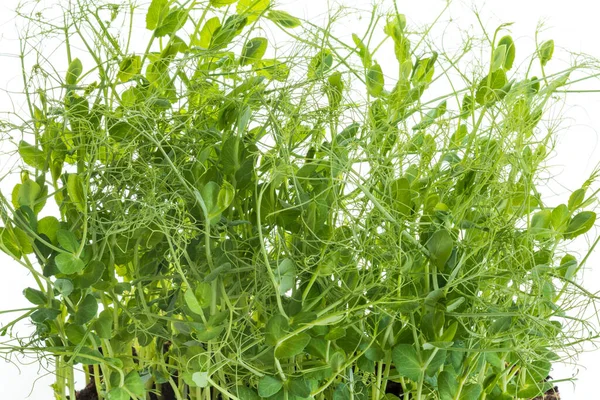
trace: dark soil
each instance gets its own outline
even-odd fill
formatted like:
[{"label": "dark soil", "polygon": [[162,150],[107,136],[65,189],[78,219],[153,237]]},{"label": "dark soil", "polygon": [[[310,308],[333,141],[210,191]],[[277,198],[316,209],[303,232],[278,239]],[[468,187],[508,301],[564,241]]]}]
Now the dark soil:
[{"label": "dark soil", "polygon": [[76,391],[76,400],[98,400],[98,397],[96,387],[94,382],[92,381],[82,390],[80,391]]}]

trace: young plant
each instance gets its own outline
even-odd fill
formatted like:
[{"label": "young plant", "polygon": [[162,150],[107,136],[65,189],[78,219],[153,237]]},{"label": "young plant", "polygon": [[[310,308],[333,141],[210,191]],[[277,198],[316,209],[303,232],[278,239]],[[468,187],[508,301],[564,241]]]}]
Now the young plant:
[{"label": "young plant", "polygon": [[[560,204],[546,205],[536,187],[555,134],[551,128],[542,129],[544,113],[574,73],[593,71],[591,62],[550,73],[554,42],[540,43],[525,72],[515,70],[516,46],[503,25],[481,42],[490,59],[478,59],[472,47],[457,55],[437,53],[425,33],[412,32],[403,14],[372,15],[368,30],[346,42],[333,35],[333,19],[326,29],[295,17],[266,0],[152,1],[148,7],[77,0],[65,7],[62,22],[47,21],[33,9],[21,14],[32,24],[23,44],[23,60],[36,55],[35,67],[22,69],[29,115],[18,114],[23,123],[4,125],[23,134],[18,146],[21,180],[8,198],[1,197],[3,227],[0,236],[0,248],[33,275],[34,285],[23,290],[32,307],[3,329],[5,336],[19,320],[30,319],[36,329],[28,342],[13,351],[32,351],[54,357],[55,399],[283,399],[287,400],[408,399],[476,400],[529,399],[554,390],[548,374],[559,353],[570,349],[585,321],[577,319],[579,296],[596,299],[574,280],[589,254],[579,261],[564,245],[594,227],[592,177]],[[63,36],[67,70],[54,69],[43,46],[32,47],[32,37]],[[429,89],[447,78],[452,85],[452,92],[432,97]],[[382,30],[393,54],[383,54],[372,38]],[[83,368],[88,386],[76,391],[73,370]],[[395,56],[398,68],[392,75],[376,61]],[[133,21],[144,11],[147,43]],[[469,71],[473,56],[482,68]],[[279,40],[266,37],[271,29]]]}]

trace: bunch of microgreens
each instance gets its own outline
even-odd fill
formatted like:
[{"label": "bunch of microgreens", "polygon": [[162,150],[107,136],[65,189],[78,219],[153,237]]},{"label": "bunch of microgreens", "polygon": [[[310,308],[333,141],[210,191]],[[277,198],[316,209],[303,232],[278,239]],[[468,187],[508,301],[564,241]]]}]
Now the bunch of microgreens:
[{"label": "bunch of microgreens", "polygon": [[[563,245],[594,227],[592,177],[560,204],[546,205],[535,187],[556,135],[543,116],[567,84],[592,78],[595,65],[584,61],[559,72],[550,72],[554,41],[540,42],[525,72],[514,69],[515,46],[504,25],[477,43],[470,40],[458,55],[438,54],[427,39],[429,30],[413,32],[396,8],[384,16],[374,9],[368,29],[345,42],[331,33],[335,18],[324,28],[290,15],[267,0],[153,0],[149,6],[72,0],[59,19],[47,19],[35,8],[20,13],[29,26],[21,44],[26,105],[19,123],[4,121],[5,142],[16,138],[21,179],[9,196],[1,198],[0,248],[31,273],[34,283],[23,292],[33,306],[1,331],[12,336],[15,322],[30,319],[36,331],[17,345],[5,344],[5,351],[32,352],[53,358],[56,400],[83,398],[74,382],[74,370],[85,370],[90,399],[267,399],[367,400],[392,399],[493,400],[537,397],[555,384],[544,381],[555,361],[587,335],[578,333],[591,327],[577,315],[595,298],[575,281],[588,255],[578,261]],[[43,40],[61,36],[67,71],[54,68]],[[393,45],[393,54],[380,54],[372,33],[382,31]],[[435,98],[426,96],[431,85],[449,79],[453,91]],[[145,43],[133,20],[143,11],[149,40]],[[397,70],[383,72],[375,57],[397,59]],[[465,62],[478,51],[487,58],[474,57],[480,68],[465,68]],[[280,43],[264,37],[274,31]]]}]

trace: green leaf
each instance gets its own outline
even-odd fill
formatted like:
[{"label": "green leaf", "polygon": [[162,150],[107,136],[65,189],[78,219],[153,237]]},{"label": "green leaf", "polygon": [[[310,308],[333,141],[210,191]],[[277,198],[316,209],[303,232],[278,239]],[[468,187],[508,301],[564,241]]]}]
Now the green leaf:
[{"label": "green leaf", "polygon": [[498,47],[504,45],[506,49],[505,52],[504,63],[503,68],[506,70],[510,70],[513,65],[515,57],[515,47],[513,42],[512,37],[507,35],[501,38],[498,43]]},{"label": "green leaf", "polygon": [[27,143],[27,142],[20,140],[18,147],[18,151],[21,157],[26,164],[36,169],[43,170],[47,168],[46,163],[46,158],[44,152],[36,147]]},{"label": "green leaf", "polygon": [[365,351],[364,355],[367,359],[375,362],[380,361],[385,357],[385,353],[381,347],[378,344],[374,343]]},{"label": "green leaf", "polygon": [[[79,350],[77,355],[74,359],[74,363],[81,363],[85,365],[93,365],[100,364],[103,359],[103,355],[96,349],[84,347]],[[129,397],[126,398],[129,400]],[[119,361],[121,360],[116,359]]]},{"label": "green leaf", "polygon": [[[518,398],[528,398],[526,399],[534,398],[544,393],[552,388],[553,384],[550,382],[545,382],[541,383],[534,383],[528,384],[518,390],[517,394]],[[550,398],[554,398],[551,395]]]},{"label": "green leaf", "polygon": [[[218,222],[222,210],[219,206],[220,201],[222,203],[228,199],[232,199],[230,189],[226,188],[222,195],[221,189],[217,183],[210,181],[202,188],[201,193],[202,198],[205,204],[208,215],[206,216],[212,224]],[[224,197],[220,199],[220,197]]]},{"label": "green leaf", "polygon": [[196,298],[198,302],[201,307],[206,307],[210,305],[212,294],[211,284],[203,282],[198,283],[194,292]]},{"label": "green leaf", "polygon": [[[402,14],[397,14],[396,17],[393,17],[388,20],[384,28],[384,32],[392,38],[394,42],[394,52],[402,70],[408,69],[409,71],[412,66],[410,47],[410,42],[404,32],[406,25],[406,17]],[[406,80],[408,77],[406,73],[401,73],[401,80]]]},{"label": "green leaf", "polygon": [[494,52],[492,58],[491,71],[493,72],[501,68],[503,68],[506,60],[507,50],[506,45],[500,45],[494,49]]},{"label": "green leaf", "polygon": [[544,380],[549,374],[552,367],[552,363],[550,361],[542,359],[534,361],[528,365],[527,370],[527,374],[526,381],[529,383],[538,383]]},{"label": "green leaf", "polygon": [[583,234],[589,231],[594,225],[596,218],[596,214],[591,211],[583,211],[573,217],[567,226],[564,233],[564,237],[567,239],[571,239]]},{"label": "green leaf", "polygon": [[290,73],[290,69],[286,63],[273,59],[263,59],[257,66],[256,72],[259,76],[263,76],[270,80],[274,80],[282,82],[286,81]]},{"label": "green leaf", "polygon": [[265,16],[270,20],[274,22],[284,28],[292,29],[301,26],[301,21],[297,18],[284,11],[276,10],[272,10]]},{"label": "green leaf", "polygon": [[[313,321],[312,324],[314,326],[326,326],[334,324],[336,324],[341,321],[345,318],[345,314],[331,315],[327,315],[327,314]],[[330,339],[328,340],[332,340],[334,339]]]},{"label": "green leaf", "polygon": [[250,388],[244,386],[240,386],[238,385],[234,391],[234,395],[235,393],[239,399],[240,400],[260,400],[260,398],[256,392],[256,391]]},{"label": "green leaf", "polygon": [[98,303],[96,298],[92,294],[88,294],[80,303],[77,308],[75,315],[74,322],[79,325],[83,325],[92,320],[96,316],[98,309]]},{"label": "green leaf", "polygon": [[57,279],[54,283],[55,288],[62,296],[66,297],[70,295],[73,291],[74,290],[74,286],[71,280],[60,278],[62,279]]},{"label": "green leaf", "polygon": [[350,391],[346,383],[339,383],[336,388],[333,395],[333,400],[348,400],[352,399]]},{"label": "green leaf", "polygon": [[229,315],[230,314],[226,311],[220,311],[222,312],[217,312],[209,317],[207,324],[214,326],[222,324],[224,321],[228,319]]},{"label": "green leaf", "polygon": [[186,304],[194,314],[203,315],[203,311],[195,295],[193,290],[189,289],[185,291],[184,295],[184,299],[186,303]]},{"label": "green leaf", "polygon": [[326,72],[330,69],[333,63],[333,56],[332,52],[328,49],[323,49],[312,58],[308,68],[308,79],[322,78]]},{"label": "green leaf", "polygon": [[482,386],[479,384],[467,384],[463,389],[459,398],[459,400],[478,400],[480,395],[481,395],[482,390]]},{"label": "green leaf", "polygon": [[427,248],[430,253],[433,263],[442,271],[444,266],[450,257],[451,256],[454,243],[452,237],[449,232],[444,229],[435,232],[430,238],[427,243]]},{"label": "green leaf", "polygon": [[421,376],[422,368],[421,363],[418,358],[417,352],[413,345],[407,344],[399,344],[392,349],[392,359],[397,370],[400,375],[418,383]]},{"label": "green leaf", "polygon": [[188,17],[188,11],[184,8],[179,8],[169,12],[163,22],[156,29],[153,36],[160,37],[173,34],[183,27]]},{"label": "green leaf", "polygon": [[538,56],[543,67],[544,66],[545,66],[550,59],[552,58],[554,51],[554,42],[553,40],[549,40],[544,42],[543,42],[540,46],[538,50]]},{"label": "green leaf", "polygon": [[300,379],[291,379],[288,384],[288,389],[290,394],[299,398],[310,398],[311,388],[309,383],[307,380],[299,378]]},{"label": "green leaf", "polygon": [[85,269],[83,274],[75,278],[75,283],[79,288],[84,289],[89,287],[95,284],[99,281],[103,274],[105,269],[105,265],[100,261],[96,260],[92,260]]},{"label": "green leaf", "polygon": [[281,390],[283,386],[282,382],[276,378],[268,375],[265,375],[259,380],[258,385],[258,393],[260,397],[267,398],[273,396]]},{"label": "green leaf", "polygon": [[[473,97],[469,95],[464,95],[461,107],[461,112],[460,117],[465,119],[469,117],[473,113],[474,109],[474,105],[475,101]],[[466,133],[467,129],[465,125],[460,125],[459,129],[462,129],[462,132],[459,132],[462,134],[463,132]],[[457,143],[457,145],[460,146],[460,142]]]},{"label": "green leaf", "polygon": [[[457,331],[458,327],[458,322],[454,321],[445,329],[443,333],[440,337],[439,340],[442,342],[446,342],[453,343],[450,341],[452,341]],[[451,311],[446,310],[449,312]]]},{"label": "green leaf", "polygon": [[27,180],[21,184],[17,184],[15,187],[16,191],[16,202],[15,207],[21,207],[26,206],[33,210],[35,207],[38,197],[41,193],[41,189],[39,185],[35,181],[31,180]]},{"label": "green leaf", "polygon": [[341,350],[336,350],[332,355],[331,353],[329,360],[329,364],[333,372],[337,372],[341,371],[344,366],[346,362],[346,357],[343,351]]},{"label": "green leaf", "polygon": [[339,107],[344,89],[344,80],[343,82],[341,72],[337,71],[328,76],[327,82],[324,86],[324,90],[328,98],[329,106],[333,108]]},{"label": "green leaf", "polygon": [[551,211],[551,217],[552,225],[554,229],[560,232],[565,228],[568,221],[570,215],[568,207],[564,204],[560,204]]},{"label": "green leaf", "polygon": [[368,93],[372,96],[376,97],[380,96],[383,90],[384,86],[384,76],[380,65],[376,62],[367,70],[366,77],[366,84]]},{"label": "green leaf", "polygon": [[85,212],[87,205],[84,186],[82,178],[77,174],[68,174],[67,183],[67,190],[69,197],[77,209],[81,212]]},{"label": "green leaf", "polygon": [[297,355],[302,353],[310,341],[311,339],[310,335],[303,333],[298,334],[293,336],[278,344],[275,349],[275,357],[280,358],[286,358],[293,357]]},{"label": "green leaf", "polygon": [[80,245],[78,240],[74,233],[68,230],[63,229],[59,229],[56,233],[56,238],[60,246],[67,251],[75,254],[78,250]]},{"label": "green leaf", "polygon": [[2,251],[18,260],[22,255],[22,249],[19,241],[11,231],[15,231],[5,228],[0,228],[0,244]]},{"label": "green leaf", "polygon": [[236,10],[238,14],[242,15],[243,14],[247,16],[248,22],[252,22],[258,18],[270,5],[270,0],[239,0]]},{"label": "green leaf", "polygon": [[124,382],[124,387],[130,392],[136,396],[140,398],[145,397],[146,393],[145,386],[143,381],[138,372],[134,371],[130,371],[125,377]]},{"label": "green leaf", "polygon": [[52,308],[39,308],[30,315],[31,321],[38,323],[42,323],[48,320],[54,320],[57,316],[61,314],[60,310]]},{"label": "green leaf", "polygon": [[559,268],[560,274],[566,278],[564,279],[570,280],[574,277],[578,269],[578,263],[576,257],[570,254],[566,254],[561,260]]},{"label": "green leaf", "polygon": [[286,335],[289,329],[289,325],[287,319],[281,315],[278,314],[271,317],[267,323],[266,327],[265,340],[265,344],[272,346],[276,346],[279,341],[279,339]]},{"label": "green leaf", "polygon": [[513,317],[509,316],[504,316],[506,317],[500,317],[495,320],[490,326],[489,328],[489,332],[493,335],[500,333],[502,333],[508,331],[512,325],[513,321]]},{"label": "green leaf", "polygon": [[199,323],[194,326],[195,336],[196,339],[203,342],[207,342],[215,339],[219,337],[225,328],[224,326],[210,326]]},{"label": "green leaf", "polygon": [[46,216],[38,221],[38,226],[37,233],[40,235],[46,235],[52,244],[56,245],[58,243],[57,238],[57,233],[60,228],[60,223],[56,217],[50,216]]},{"label": "green leaf", "polygon": [[102,339],[111,339],[113,330],[113,309],[107,309],[102,311],[97,319],[94,324],[94,329],[97,335]]},{"label": "green leaf", "polygon": [[81,61],[77,58],[73,59],[68,67],[66,77],[66,84],[69,85],[74,85],[76,84],[78,79],[82,73],[82,65]]},{"label": "green leaf", "polygon": [[237,15],[230,15],[226,20],[224,24],[217,29],[214,33],[209,46],[209,49],[213,50],[217,50],[222,49],[229,45],[234,38],[239,34],[240,34],[248,22],[247,18]]},{"label": "green leaf", "polygon": [[329,331],[324,337],[325,340],[332,341],[342,338],[346,336],[346,330],[342,327],[335,327]]},{"label": "green leaf", "polygon": [[438,389],[440,397],[440,400],[454,400],[456,395],[458,391],[459,386],[455,375],[448,371],[444,370],[438,374]]},{"label": "green leaf", "polygon": [[234,3],[239,0],[210,0],[210,5],[216,7],[222,7],[228,5],[230,5]]},{"label": "green leaf", "polygon": [[279,294],[283,295],[290,290],[295,287],[296,272],[296,268],[294,263],[291,259],[287,258],[281,261],[275,272],[275,279],[278,284],[279,288]]},{"label": "green leaf", "polygon": [[55,258],[55,263],[57,267],[62,274],[68,275],[77,273],[81,271],[85,268],[85,263],[78,257],[72,254],[64,253],[60,253]]},{"label": "green leaf", "polygon": [[219,214],[226,210],[231,204],[234,198],[235,194],[235,188],[231,184],[224,180],[218,192],[216,208],[215,212]]},{"label": "green leaf", "polygon": [[576,210],[583,202],[585,198],[585,189],[581,188],[576,190],[570,195],[568,203],[568,208],[571,212],[572,211]]},{"label": "green leaf", "polygon": [[263,37],[255,37],[246,42],[242,50],[242,53],[240,59],[240,65],[244,66],[250,64],[260,61],[264,55],[267,49],[268,44],[268,40]]},{"label": "green leaf", "polygon": [[432,81],[435,68],[435,63],[437,60],[438,54],[434,51],[432,56],[427,58],[419,59],[416,61],[412,71],[411,80],[413,86],[418,87],[427,87]]},{"label": "green leaf", "polygon": [[12,232],[16,239],[18,243],[19,249],[23,254],[29,254],[33,253],[32,239],[21,229],[17,227],[12,228]]},{"label": "green leaf", "polygon": [[530,225],[530,232],[535,236],[539,238],[543,238],[545,234],[549,231],[552,221],[552,210],[546,209],[538,212],[534,214],[531,220]]},{"label": "green leaf", "polygon": [[192,39],[192,45],[196,45],[205,49],[209,48],[213,37],[215,33],[221,28],[221,23],[218,17],[213,17],[206,21],[200,32],[200,36],[199,39]]},{"label": "green leaf", "polygon": [[205,388],[209,385],[208,378],[208,372],[207,372],[201,371],[203,372],[194,372],[192,375],[192,379],[196,385],[197,386],[201,388]]},{"label": "green leaf", "polygon": [[67,337],[70,342],[76,345],[80,344],[85,338],[86,329],[80,325],[72,324],[67,324],[65,327],[65,333]]},{"label": "green leaf", "polygon": [[504,93],[503,89],[508,83],[505,71],[502,68],[491,73],[491,75],[486,75],[480,82],[477,89],[475,99],[480,105],[486,105],[491,104],[499,99]]},{"label": "green leaf", "polygon": [[358,49],[359,57],[360,55],[363,66],[367,69],[371,67],[372,63],[372,58],[370,53],[367,47],[357,35],[353,33],[352,38],[354,42]]},{"label": "green leaf", "polygon": [[146,15],[146,29],[151,30],[155,30],[161,20],[168,9],[168,0],[152,0]]},{"label": "green leaf", "polygon": [[41,291],[36,289],[31,288],[27,288],[23,290],[23,294],[28,301],[35,305],[42,305],[46,304],[48,300],[47,299],[46,295]]},{"label": "green leaf", "polygon": [[140,73],[142,67],[141,62],[141,56],[137,55],[125,57],[122,61],[119,66],[119,72],[116,77],[122,82],[126,82],[132,79],[136,75]]},{"label": "green leaf", "polygon": [[[437,374],[441,366],[445,363],[446,359],[447,351],[445,350],[438,350],[433,357],[427,366],[425,372],[426,376],[430,376],[431,377]],[[424,351],[422,356],[426,360],[430,359],[431,355],[433,351]]]},{"label": "green leaf", "polygon": [[125,389],[120,387],[114,387],[108,392],[107,396],[107,400],[130,400],[130,396],[129,395]]}]

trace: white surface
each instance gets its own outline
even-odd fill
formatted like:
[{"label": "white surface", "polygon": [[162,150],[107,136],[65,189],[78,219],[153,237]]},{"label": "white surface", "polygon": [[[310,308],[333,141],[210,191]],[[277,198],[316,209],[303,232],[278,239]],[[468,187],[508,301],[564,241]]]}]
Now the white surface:
[{"label": "white surface", "polygon": [[[450,27],[459,25],[462,29],[480,32],[474,21],[472,9],[478,10],[487,29],[491,32],[502,22],[515,22],[509,29],[516,42],[518,63],[534,49],[533,35],[540,20],[545,21],[545,30],[540,33],[540,41],[552,38],[556,43],[555,58],[569,59],[561,49],[588,53],[600,59],[598,9],[597,1],[583,0],[475,0],[471,2],[455,2],[442,18],[441,28],[452,17]],[[559,132],[555,155],[551,162],[549,186],[541,191],[552,205],[552,199],[563,202],[571,191],[580,187],[600,159],[597,135],[600,125],[600,94],[573,94],[562,111],[567,128]],[[49,386],[52,381],[35,360],[28,365],[16,366],[0,361],[0,394],[5,399],[21,399],[50,400],[52,396]],[[19,50],[12,12],[18,2],[14,0],[3,0],[0,6],[0,89],[20,90],[22,84],[19,61],[15,56]],[[597,380],[600,373],[599,353],[584,353],[578,360],[583,367],[575,369],[570,366],[555,367],[552,375],[555,379],[571,377],[578,370],[578,381],[574,390],[569,384],[559,385],[563,400],[598,398]],[[0,309],[27,307],[27,302],[20,293],[31,280],[25,271],[0,253],[0,266],[3,270],[0,282]],[[398,0],[399,11],[405,14],[412,26],[430,22],[447,3],[443,0]],[[284,0],[280,7],[296,15],[310,17],[313,23],[319,23],[329,3],[322,0]],[[347,27],[343,34],[355,32],[360,35],[364,29],[361,25],[367,22],[372,0],[340,0],[337,4],[344,4],[366,10],[365,19]],[[588,261],[584,284],[592,292],[600,291],[600,271],[592,268],[600,258],[598,253]],[[461,43],[461,38],[453,28],[445,32],[441,31],[436,37],[443,40],[444,46],[455,47]],[[0,111],[20,108],[20,104],[12,104],[6,93],[0,92]],[[374,57],[386,70],[386,57],[378,53]],[[600,82],[592,82],[587,89],[600,89]],[[0,324],[10,320],[10,315],[0,315]],[[5,184],[0,189],[7,195],[9,188]],[[26,323],[20,333],[26,333]],[[0,160],[0,164],[7,162],[5,158]]]}]

